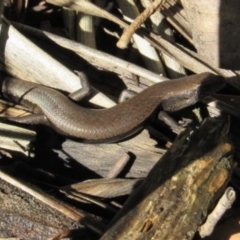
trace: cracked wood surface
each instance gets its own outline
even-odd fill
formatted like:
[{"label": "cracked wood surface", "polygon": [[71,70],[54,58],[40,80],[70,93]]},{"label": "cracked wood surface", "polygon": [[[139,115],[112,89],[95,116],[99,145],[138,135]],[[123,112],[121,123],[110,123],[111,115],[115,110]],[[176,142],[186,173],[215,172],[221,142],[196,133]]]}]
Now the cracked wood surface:
[{"label": "cracked wood surface", "polygon": [[192,239],[198,228],[203,222],[207,214],[209,209],[223,191],[231,176],[233,167],[232,160],[232,146],[228,138],[229,125],[230,123],[229,119],[209,118],[191,135],[190,131],[186,131],[180,135],[169,150],[158,162],[149,173],[146,179],[140,187],[134,191],[122,209],[114,218],[108,230],[101,239],[186,239]]}]

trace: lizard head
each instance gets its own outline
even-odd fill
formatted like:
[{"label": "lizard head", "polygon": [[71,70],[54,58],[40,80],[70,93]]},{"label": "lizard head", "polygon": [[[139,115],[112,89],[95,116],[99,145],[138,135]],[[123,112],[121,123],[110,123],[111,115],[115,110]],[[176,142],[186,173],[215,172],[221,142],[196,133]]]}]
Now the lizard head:
[{"label": "lizard head", "polygon": [[186,77],[174,80],[172,80],[172,86],[174,91],[168,93],[166,99],[161,103],[163,110],[173,112],[197,103],[200,100],[220,90],[225,85],[225,81],[223,77],[219,76],[209,73],[203,73],[201,74],[193,75]]}]

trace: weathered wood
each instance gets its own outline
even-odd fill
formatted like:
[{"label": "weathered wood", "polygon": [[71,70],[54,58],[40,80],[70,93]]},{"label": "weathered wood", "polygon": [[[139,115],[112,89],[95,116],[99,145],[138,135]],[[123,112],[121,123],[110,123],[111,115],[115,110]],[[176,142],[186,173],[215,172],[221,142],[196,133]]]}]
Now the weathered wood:
[{"label": "weathered wood", "polygon": [[[82,69],[85,71],[90,68],[84,65],[82,58],[97,69],[116,73],[127,83],[128,88],[130,83],[134,88],[138,93],[142,89],[137,86],[138,84],[133,81],[133,75],[137,76],[141,86],[142,84],[150,86],[154,83],[168,80],[166,78],[143,68],[114,56],[106,53],[99,50],[92,49],[84,45],[68,39],[55,35],[54,34],[14,22],[13,25],[23,34],[36,44],[42,48],[46,49],[49,54],[56,57],[59,61],[63,62],[68,67],[78,69]],[[54,49],[56,49],[56,44],[60,46],[63,53],[63,55],[67,55],[66,48],[82,57],[77,59],[73,55],[69,56],[63,56],[58,54],[54,54]],[[97,80],[98,76],[95,71],[90,71],[86,72],[90,77],[92,79]],[[113,81],[108,80],[108,84]],[[58,48],[55,52],[59,53]],[[104,78],[102,74],[100,78]],[[67,58],[64,62],[64,58]]]},{"label": "weathered wood", "polygon": [[139,179],[92,179],[94,180],[89,180],[82,182],[74,184],[60,188],[61,192],[63,192],[67,194],[72,193],[82,193],[93,196],[105,198],[112,198],[130,194],[133,190],[141,184],[143,180]]},{"label": "weathered wood", "polygon": [[209,118],[191,135],[189,130],[181,134],[170,149],[152,169],[143,183],[130,197],[122,209],[113,220],[109,229],[101,239],[182,239],[192,239],[200,224],[204,221],[209,209],[222,192],[230,178],[232,170],[232,147],[228,138],[229,125],[230,123],[229,119]]},{"label": "weathered wood", "polygon": [[[194,0],[190,1],[182,0],[181,1],[187,14],[188,20],[191,27],[194,45],[197,50],[198,54],[203,58],[207,60],[211,65],[226,69],[231,69],[238,70],[240,66],[239,64],[240,52],[239,42],[238,40],[240,36],[240,30],[238,26],[240,19],[238,12],[240,6],[239,1],[234,0],[230,1],[212,0],[206,0],[202,1]],[[229,32],[234,32],[234,37],[230,37]]]},{"label": "weathered wood", "polygon": [[28,239],[40,239],[42,238],[47,239],[61,232],[66,229],[75,229],[80,227],[80,225],[72,220],[66,217],[62,214],[42,203],[10,184],[0,179],[0,186],[1,184],[0,193],[1,208],[0,223],[0,237],[16,236],[21,238]]},{"label": "weathered wood", "polygon": [[62,150],[54,149],[53,150],[58,153],[58,157],[66,161],[70,158],[75,160],[92,171],[103,177],[106,176],[107,173],[115,163],[116,160],[125,152],[130,153],[130,162],[124,171],[127,175],[122,174],[122,176],[132,177],[137,178],[145,177],[149,171],[163,154],[165,150],[157,147],[157,142],[149,137],[149,134],[147,130],[143,130],[140,134],[126,141],[121,142],[112,144],[90,144],[73,141],[69,140],[65,141],[62,145]]},{"label": "weathered wood", "polygon": [[[36,134],[35,132],[25,128],[6,123],[0,122],[0,149],[8,150],[18,152],[20,156],[21,155],[28,155],[29,146],[31,142],[35,141]],[[8,104],[5,102],[0,100],[0,108],[1,116],[5,117],[13,115],[17,115],[22,116],[26,115],[27,113],[21,106],[17,106],[20,108],[15,108],[17,104]],[[2,153],[8,155],[6,156],[11,156],[11,155],[8,151],[8,153],[2,151]]]},{"label": "weathered wood", "polygon": [[35,187],[19,181],[4,172],[0,171],[0,200],[1,204],[0,225],[0,237],[7,236],[16,236],[25,239],[47,239],[65,230],[76,229],[84,229],[84,225],[91,229],[100,235],[106,225],[85,214],[49,196]]}]

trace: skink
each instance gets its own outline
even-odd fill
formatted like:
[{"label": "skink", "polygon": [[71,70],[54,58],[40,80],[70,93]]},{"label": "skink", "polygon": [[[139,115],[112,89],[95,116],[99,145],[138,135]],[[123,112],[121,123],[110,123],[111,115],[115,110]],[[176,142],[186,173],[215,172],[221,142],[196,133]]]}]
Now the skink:
[{"label": "skink", "polygon": [[29,107],[36,106],[38,109],[38,114],[25,117],[9,118],[10,120],[22,123],[35,124],[37,123],[49,125],[59,133],[68,136],[91,142],[115,142],[123,139],[140,130],[144,125],[154,114],[158,109],[162,109],[166,111],[176,111],[196,103],[201,99],[222,88],[225,82],[223,78],[209,73],[198,74],[179,79],[158,83],[144,90],[134,97],[111,108],[96,110],[82,107],[73,102],[67,97],[61,93],[50,88],[10,77],[4,77],[1,81],[1,89],[4,97],[19,104]]}]

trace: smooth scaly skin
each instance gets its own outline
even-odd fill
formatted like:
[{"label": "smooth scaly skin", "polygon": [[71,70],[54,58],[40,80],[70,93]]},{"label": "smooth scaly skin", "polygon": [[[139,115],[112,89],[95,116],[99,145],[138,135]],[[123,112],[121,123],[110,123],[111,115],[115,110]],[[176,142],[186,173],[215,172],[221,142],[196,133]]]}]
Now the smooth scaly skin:
[{"label": "smooth scaly skin", "polygon": [[[20,104],[24,105],[28,107],[34,105],[38,106],[45,117],[49,125],[58,132],[64,135],[69,136],[83,140],[94,142],[112,142],[121,140],[141,129],[146,121],[152,116],[155,111],[159,108],[169,111],[176,111],[196,103],[201,99],[218,90],[223,87],[225,81],[221,77],[208,73],[195,75],[179,79],[158,83],[148,88],[132,98],[111,108],[107,109],[96,110],[80,107],[58,91],[36,84],[13,78],[7,77],[2,80],[2,92],[6,98]],[[24,118],[9,118],[12,120],[23,123],[27,123]],[[32,120],[30,123],[35,124],[34,119],[34,115],[32,115]]]}]

